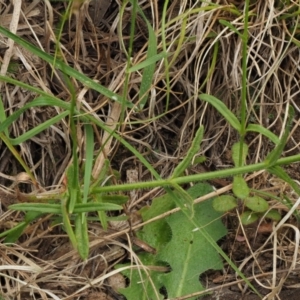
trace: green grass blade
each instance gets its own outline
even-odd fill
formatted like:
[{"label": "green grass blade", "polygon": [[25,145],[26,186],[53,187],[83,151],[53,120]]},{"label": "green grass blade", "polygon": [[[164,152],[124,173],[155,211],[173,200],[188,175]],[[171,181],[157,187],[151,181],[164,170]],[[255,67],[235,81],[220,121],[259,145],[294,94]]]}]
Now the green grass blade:
[{"label": "green grass blade", "polygon": [[54,106],[58,106],[64,109],[70,109],[70,104],[58,99],[53,99],[49,97],[39,97],[18,110],[8,117],[0,125],[0,132],[2,132],[6,130],[12,123],[18,119],[20,115],[26,111],[28,109],[32,107],[39,106],[49,106],[53,105]]},{"label": "green grass blade", "polygon": [[85,124],[84,127],[85,131],[86,145],[86,156],[85,161],[84,176],[83,197],[83,203],[87,203],[88,196],[89,190],[91,184],[91,180],[93,164],[94,141],[94,136],[93,129],[92,125],[88,124]]},{"label": "green grass blade", "polygon": [[[157,40],[156,35],[152,27],[152,26],[146,17],[142,9],[138,5],[136,0],[130,0],[130,1],[134,7],[135,5],[137,10],[140,15],[141,15],[147,26],[149,36],[148,37],[148,43],[147,56],[146,60],[148,60],[147,64],[144,69],[139,93],[139,109],[143,109],[144,105],[146,104],[149,92],[152,84],[153,76],[155,69],[155,61],[157,58]],[[149,63],[152,59],[153,63],[149,64]]]},{"label": "green grass blade", "polygon": [[[24,169],[36,187],[38,184],[33,174],[30,169],[25,162],[21,156],[18,152],[10,142],[8,138],[5,135],[5,134],[0,131],[0,140],[2,140],[13,155],[21,165]],[[2,125],[1,123],[0,126]]]},{"label": "green grass blade", "polygon": [[200,146],[203,136],[204,129],[203,126],[200,126],[196,133],[195,137],[193,140],[191,147],[188,151],[188,152],[182,161],[178,164],[173,173],[171,177],[172,179],[178,177],[182,175],[183,173],[188,167],[190,165],[193,158],[198,152],[200,148]]},{"label": "green grass blade", "polygon": [[137,64],[129,68],[129,72],[131,73],[137,71],[141,69],[144,69],[149,66],[155,64],[155,63],[163,58],[165,58],[171,54],[164,53],[166,52],[161,52],[161,53],[154,55],[148,58],[140,63]]},{"label": "green grass blade", "polygon": [[121,210],[124,208],[121,206],[116,204],[108,203],[79,203],[78,205],[77,203],[74,209],[74,213],[83,213],[87,212],[104,211],[112,211]]},{"label": "green grass blade", "polygon": [[276,146],[273,151],[270,152],[265,161],[270,167],[276,164],[277,161],[280,157],[286,144],[291,128],[294,117],[295,114],[294,109],[292,106],[289,106],[289,114],[285,130],[281,138],[279,143]]},{"label": "green grass blade", "polygon": [[75,172],[75,167],[73,162],[68,168],[67,171],[68,192],[69,194],[68,208],[68,212],[70,215],[73,211],[76,204],[81,202],[78,200],[79,194],[79,189],[78,177],[78,173]]},{"label": "green grass blade", "polygon": [[172,56],[172,60],[170,61],[169,66],[172,66],[177,59],[179,55],[182,51],[182,48],[183,44],[186,39],[186,35],[187,23],[188,17],[186,16],[181,19],[181,27],[179,39],[178,38],[176,49]]},{"label": "green grass blade", "polygon": [[241,132],[241,124],[235,115],[228,109],[224,103],[215,97],[207,94],[203,94],[199,95],[200,100],[206,101],[207,102],[211,104],[227,121],[231,126],[239,132]]},{"label": "green grass blade", "polygon": [[125,101],[121,96],[109,90],[103,86],[95,82],[87,76],[77,71],[73,68],[67,65],[63,62],[46,53],[30,43],[12,33],[8,30],[1,26],[0,27],[0,32],[20,45],[29,51],[60,70],[71,77],[77,79],[86,86],[97,91],[101,94],[115,101],[121,103],[119,104],[125,103],[126,106],[132,108],[133,104],[129,101]]},{"label": "green grass blade", "polygon": [[[66,197],[62,199],[61,204],[58,209],[59,209],[63,219],[64,228],[69,238],[74,249],[77,250],[77,242],[76,237],[72,228],[71,221],[70,223],[69,215],[67,209],[68,200]],[[41,205],[40,207],[39,207],[41,211],[41,207],[44,209],[43,205],[42,207]],[[54,213],[57,214],[57,212]],[[32,209],[31,211],[33,211]],[[25,206],[25,203],[24,204]],[[49,207],[49,204],[48,205]]]},{"label": "green grass blade", "polygon": [[291,186],[300,198],[300,189],[298,185],[287,173],[284,169],[279,166],[271,166],[268,170],[270,173],[275,175],[279,178],[283,180]]},{"label": "green grass blade", "polygon": [[[49,101],[49,103],[48,105],[54,105],[50,102],[53,100],[57,101],[61,103],[60,107],[67,109],[69,109],[70,105],[69,103],[62,100],[38,88],[33,86],[14,79],[7,76],[4,76],[0,75],[0,81],[6,82],[12,84],[10,85],[18,86],[22,88],[37,94],[40,95],[42,95],[30,102],[31,103],[37,100],[38,99],[44,99],[45,104],[42,105],[47,105],[46,103]],[[28,105],[29,103],[25,104]]]},{"label": "green grass blade", "polygon": [[[2,100],[1,95],[0,96],[0,124],[6,120],[6,116],[5,111]],[[7,137],[9,136],[9,133],[7,127],[4,132]]]},{"label": "green grass blade", "polygon": [[[20,211],[26,211],[39,212],[45,214],[64,214],[64,211],[62,211],[62,205],[60,204],[37,203],[36,203],[17,203],[19,204],[14,204],[9,206],[9,209]],[[99,211],[105,211],[122,210],[123,208],[122,206],[110,203],[80,203],[75,205],[73,213],[75,214],[80,213],[92,212]]]},{"label": "green grass blade", "polygon": [[215,70],[218,57],[219,49],[219,41],[216,41],[214,45],[212,59],[209,69],[205,78],[203,82],[199,88],[199,90],[202,90],[211,76],[212,76]]},{"label": "green grass blade", "polygon": [[244,35],[239,32],[236,27],[229,22],[225,20],[219,20],[219,23],[227,27],[232,31],[235,32],[242,40],[244,37]]},{"label": "green grass blade", "polygon": [[84,260],[88,258],[89,250],[89,242],[87,226],[87,222],[86,215],[84,214],[77,214],[75,220],[75,233],[77,244],[77,249],[80,256]]},{"label": "green grass blade", "polygon": [[[107,230],[108,226],[108,222],[106,212],[101,210],[102,211],[97,211],[99,219],[100,222],[104,230]],[[103,203],[103,198],[101,194],[96,194],[95,197],[95,201],[98,203]]]},{"label": "green grass blade", "polygon": [[0,234],[0,238],[5,237],[4,243],[15,243],[23,233],[29,223],[41,217],[42,213],[38,212],[34,212],[28,211],[30,212],[27,212],[24,218],[24,221],[19,223],[11,229],[7,230]]},{"label": "green grass blade", "polygon": [[48,128],[52,125],[58,122],[64,118],[70,113],[68,112],[64,112],[56,116],[37,126],[18,137],[13,139],[9,139],[12,145],[19,145],[19,144],[24,142],[35,136],[44,130]]},{"label": "green grass blade", "polygon": [[67,83],[71,96],[70,108],[69,113],[70,133],[72,141],[72,164],[69,168],[67,175],[68,179],[69,199],[68,207],[68,211],[70,214],[72,213],[76,203],[81,203],[82,201],[80,191],[79,172],[79,168],[77,152],[77,147],[78,143],[77,138],[77,129],[75,116],[76,104],[76,94],[73,86],[70,80],[67,76],[64,76],[65,82]]}]

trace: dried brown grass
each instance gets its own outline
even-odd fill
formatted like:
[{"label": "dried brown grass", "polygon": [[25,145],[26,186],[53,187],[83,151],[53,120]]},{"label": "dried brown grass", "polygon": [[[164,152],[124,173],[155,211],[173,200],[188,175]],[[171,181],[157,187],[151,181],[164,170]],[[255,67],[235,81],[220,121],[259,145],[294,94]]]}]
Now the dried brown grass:
[{"label": "dried brown grass", "polygon": [[[149,104],[142,112],[126,111],[125,122],[121,135],[137,148],[152,164],[162,177],[168,177],[189,148],[199,123],[204,124],[205,136],[200,155],[208,156],[207,169],[216,169],[232,165],[230,147],[239,138],[216,111],[198,99],[199,93],[208,93],[220,98],[234,113],[239,111],[241,88],[241,41],[236,34],[218,22],[225,18],[242,31],[243,19],[229,10],[234,8],[232,1],[217,1],[214,9],[195,11],[188,15],[184,43],[177,53],[177,43],[182,30],[182,14],[200,6],[204,8],[209,4],[197,1],[172,1],[168,9],[165,32],[167,51],[177,55],[170,58],[170,105],[166,113],[166,72],[163,64],[158,63],[153,79]],[[53,226],[48,216],[28,227],[18,244],[9,246],[1,244],[1,279],[0,292],[8,299],[91,299],[93,293],[103,290],[113,296],[114,292],[106,286],[106,279],[114,274],[113,265],[128,254],[138,261],[130,245],[130,239],[118,241],[118,235],[124,234],[128,229],[118,234],[104,234],[97,224],[90,224],[91,252],[88,262],[81,262],[59,226]],[[126,10],[122,24],[122,34],[116,30],[119,19],[119,1],[112,1],[104,14],[99,12],[95,0],[74,12],[59,41],[53,33],[65,9],[65,2],[14,1],[20,4],[20,19],[14,15],[12,2],[1,0],[0,5],[0,25],[7,27],[16,22],[16,33],[54,55],[54,42],[59,42],[64,53],[63,60],[115,92],[122,94],[125,75],[126,57],[122,49],[128,47],[130,15],[130,10]],[[260,124],[280,136],[286,122],[285,111],[287,103],[294,106],[296,113],[288,144],[284,154],[298,153],[300,137],[299,120],[299,61],[298,32],[290,29],[299,18],[280,19],[291,7],[278,8],[271,1],[257,1],[251,5],[248,69],[248,120]],[[62,182],[65,170],[71,159],[71,146],[68,123],[63,121],[21,145],[18,149],[44,190],[58,189]],[[0,36],[0,50],[1,74],[6,74],[11,60],[18,63],[18,71],[12,76],[68,101],[70,93],[59,71],[52,70],[47,64]],[[82,108],[105,122],[117,121],[121,113],[105,97],[83,87],[80,83],[73,81]],[[125,170],[135,166],[139,171],[139,180],[147,180],[151,178],[149,171],[115,141],[111,140],[106,151],[114,168],[120,171],[125,182]],[[58,108],[50,107],[46,109],[29,109],[11,128],[11,135],[16,137],[58,113]],[[0,83],[2,98],[7,115],[37,96],[18,87]],[[7,190],[11,185],[11,177],[23,171],[4,144],[0,141],[0,182]],[[273,146],[262,136],[249,134],[247,142],[250,148],[249,163],[262,161]],[[139,1],[157,33],[159,44],[158,52],[162,50],[161,16],[163,2]],[[138,18],[133,60],[135,64],[144,59],[147,45],[147,26]],[[22,221],[22,215],[6,211],[0,215],[1,231]],[[132,74],[128,87],[128,99],[136,103],[141,79],[139,72]],[[292,247],[294,252],[298,247],[285,246],[286,233],[279,233],[278,237],[282,260],[290,266],[290,254],[285,249]],[[255,188],[263,190],[272,188],[269,176],[260,174],[251,181]],[[82,128],[78,126],[79,158],[83,158]],[[219,44],[216,65],[211,69],[215,44]],[[34,187],[24,183],[19,187],[23,191],[29,193],[34,191]],[[145,203],[160,191],[152,191],[138,203]],[[299,177],[299,172],[291,167],[289,171],[294,178]],[[100,132],[97,139],[99,149],[105,133]],[[236,6],[242,11],[243,3],[237,1]],[[96,175],[102,165],[98,162],[98,170],[94,170]],[[199,172],[196,167],[188,172]],[[293,264],[299,264],[294,256]],[[258,255],[251,253],[249,259]],[[296,42],[289,40],[292,35]]]}]

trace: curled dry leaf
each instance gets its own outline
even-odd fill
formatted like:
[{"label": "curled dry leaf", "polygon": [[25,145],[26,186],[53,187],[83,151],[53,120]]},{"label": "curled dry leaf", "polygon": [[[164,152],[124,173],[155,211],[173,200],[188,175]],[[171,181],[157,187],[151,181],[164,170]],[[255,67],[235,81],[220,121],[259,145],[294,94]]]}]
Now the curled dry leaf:
[{"label": "curled dry leaf", "polygon": [[118,292],[119,289],[124,288],[126,287],[126,283],[125,279],[123,275],[119,273],[117,273],[108,278],[107,282],[109,286],[110,287],[116,292]]}]

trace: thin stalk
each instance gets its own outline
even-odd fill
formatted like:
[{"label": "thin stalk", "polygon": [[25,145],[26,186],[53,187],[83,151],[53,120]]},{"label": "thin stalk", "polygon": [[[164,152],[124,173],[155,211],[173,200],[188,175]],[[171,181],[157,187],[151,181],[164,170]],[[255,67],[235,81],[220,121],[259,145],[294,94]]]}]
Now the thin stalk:
[{"label": "thin stalk", "polygon": [[244,158],[243,151],[244,147],[243,146],[246,133],[246,118],[247,96],[247,64],[248,30],[248,24],[249,4],[249,0],[245,0],[244,16],[245,14],[244,21],[244,30],[242,38],[242,82],[241,101],[241,105],[240,118],[241,124],[240,139],[239,162],[239,166],[243,166],[243,156]]},{"label": "thin stalk", "polygon": [[[167,53],[166,34],[166,22],[167,10],[169,1],[167,0],[165,0],[163,8],[162,18],[161,25],[162,27],[161,32],[162,42],[163,52]],[[168,57],[165,57],[164,60],[165,70],[166,90],[166,103],[165,112],[167,112],[168,111],[170,95],[170,83],[169,70],[169,66]]]},{"label": "thin stalk", "polygon": [[[267,168],[268,164],[267,162],[263,162],[255,164],[244,166],[239,167],[230,169],[216,171],[212,172],[197,174],[170,179],[164,179],[146,182],[141,182],[129,184],[116,185],[112,186],[106,186],[92,189],[92,193],[108,192],[117,191],[124,191],[136,189],[151,188],[160,186],[162,187],[171,186],[175,184],[182,184],[194,182],[203,181],[219,178],[223,178],[231,176],[259,171]],[[276,165],[280,166],[289,164],[300,161],[300,153],[286,158],[282,158],[277,161]]]}]

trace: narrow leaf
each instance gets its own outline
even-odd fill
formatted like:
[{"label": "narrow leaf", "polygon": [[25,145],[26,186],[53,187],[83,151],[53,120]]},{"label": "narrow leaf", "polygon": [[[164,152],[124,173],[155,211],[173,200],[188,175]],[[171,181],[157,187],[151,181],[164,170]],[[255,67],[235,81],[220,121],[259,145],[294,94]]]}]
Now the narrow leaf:
[{"label": "narrow leaf", "polygon": [[[153,76],[155,69],[156,64],[153,62],[144,68],[143,73],[142,80],[139,93],[139,108],[142,109],[146,103],[150,89],[152,84]],[[137,3],[137,1],[133,1],[136,2],[132,5],[136,5],[137,10],[142,17],[145,22],[147,26],[149,37],[148,35],[148,40],[147,59],[151,60],[156,60],[157,57],[153,58],[155,56],[157,56],[157,39],[156,35],[152,27],[152,26],[145,15],[143,11]]]},{"label": "narrow leaf", "polygon": [[[68,192],[69,192],[68,211],[68,213],[72,213],[74,209],[75,205],[78,201],[77,197],[79,196],[78,189],[78,176],[76,171],[77,167],[76,169],[73,163],[68,167],[67,172]],[[77,181],[76,179],[77,177]]]},{"label": "narrow leaf", "polygon": [[249,124],[246,129],[246,132],[256,132],[261,134],[265,136],[270,140],[276,145],[278,144],[280,140],[276,135],[266,128],[260,125],[256,124]]},{"label": "narrow leaf", "polygon": [[[5,121],[6,117],[5,111],[3,103],[1,96],[0,94],[0,124]],[[8,138],[9,134],[8,128],[6,128],[4,134],[5,132],[5,134]]]},{"label": "narrow leaf", "polygon": [[126,203],[129,199],[129,197],[124,195],[101,195],[102,202],[105,203],[111,203],[121,205]]},{"label": "narrow leaf", "polygon": [[56,116],[37,126],[18,137],[13,139],[11,138],[9,139],[12,145],[19,145],[19,144],[24,142],[35,136],[44,130],[48,128],[52,125],[56,123],[66,117],[69,113],[70,112],[66,111]]},{"label": "narrow leaf", "polygon": [[28,109],[32,107],[39,106],[49,106],[53,105],[54,106],[58,106],[62,108],[65,108],[70,109],[70,105],[65,102],[61,100],[49,97],[39,97],[34,100],[18,110],[8,117],[1,123],[0,124],[0,133],[5,130],[15,121],[19,118],[21,114],[25,112]]},{"label": "narrow leaf", "polygon": [[122,97],[115,93],[114,93],[103,86],[97,83],[87,76],[77,71],[73,68],[67,65],[63,62],[57,59],[43,51],[27,41],[10,32],[10,31],[1,26],[0,27],[0,32],[17,43],[23,47],[36,55],[45,61],[49,63],[71,77],[72,77],[78,80],[86,86],[97,91],[101,94],[109,98],[122,104],[123,103],[130,108],[134,107],[132,103],[123,99]]},{"label": "narrow leaf", "polygon": [[42,213],[38,212],[34,212],[28,211],[30,212],[27,212],[24,218],[24,221],[17,224],[17,225],[10,229],[2,233],[1,232],[0,238],[2,238],[4,236],[6,236],[4,243],[15,243],[23,233],[27,226],[33,221],[41,217]]},{"label": "narrow leaf", "polygon": [[[9,206],[9,209],[21,211],[33,211],[42,213],[61,214],[63,213],[60,204],[55,204],[35,203],[22,203],[18,204],[14,204]],[[105,211],[114,210],[119,210],[123,209],[123,207],[119,205],[107,203],[78,203],[80,204],[76,204],[73,213],[95,212],[101,210]]]},{"label": "narrow leaf", "polygon": [[241,125],[236,116],[228,109],[224,103],[215,97],[210,95],[205,94],[201,94],[199,97],[200,99],[209,103],[222,115],[231,126],[239,132],[241,132]]},{"label": "narrow leaf", "polygon": [[285,130],[281,138],[279,143],[276,146],[274,150],[270,153],[269,154],[266,159],[266,163],[270,166],[271,166],[275,165],[277,161],[280,157],[286,144],[291,128],[295,113],[294,110],[295,109],[291,106],[289,106],[289,114]]},{"label": "narrow leaf", "polygon": [[286,182],[292,187],[299,197],[300,197],[300,190],[299,186],[287,173],[284,169],[279,166],[273,166],[269,168],[268,169],[268,170],[270,173],[275,175],[280,178],[284,181]]},{"label": "narrow leaf", "polygon": [[[102,210],[101,211],[97,211],[98,215],[101,225],[105,231],[106,229],[107,231],[108,226],[108,222],[106,212]],[[94,199],[97,203],[101,203],[105,202],[103,200],[102,194],[96,194]]]},{"label": "narrow leaf", "polygon": [[243,33],[242,35],[239,31],[238,31],[236,27],[229,22],[225,20],[219,20],[219,24],[220,23],[225,26],[232,30],[234,32],[242,39],[244,39]]},{"label": "narrow leaf", "polygon": [[194,138],[191,146],[183,160],[178,164],[173,173],[171,177],[172,179],[177,177],[181,176],[184,171],[189,167],[193,158],[199,151],[201,142],[203,137],[203,133],[204,131],[203,126],[200,126],[196,133],[195,138]]},{"label": "narrow leaf", "polygon": [[[240,158],[240,143],[235,143],[232,147],[232,157],[234,164],[236,167],[239,166]],[[247,144],[243,143],[242,157],[241,160],[243,164],[245,163],[247,154],[248,154],[248,148]]]},{"label": "narrow leaf", "polygon": [[163,52],[160,53],[155,55],[154,55],[148,58],[140,63],[139,63],[135,65],[128,69],[130,73],[137,71],[141,69],[143,69],[155,63],[163,58],[167,57],[168,55],[167,53]]},{"label": "narrow leaf", "polygon": [[83,203],[87,203],[88,195],[91,182],[91,177],[93,165],[93,161],[94,143],[94,135],[92,125],[88,124],[83,125],[85,129],[86,147],[86,156],[84,172],[84,176],[83,197]]},{"label": "narrow leaf", "polygon": [[70,222],[69,215],[67,211],[67,198],[63,198],[61,202],[61,209],[60,209],[62,214],[64,227],[67,234],[74,249],[77,250],[77,242],[76,237],[72,228],[72,226]]},{"label": "narrow leaf", "polygon": [[84,260],[88,258],[89,248],[89,243],[87,225],[87,220],[85,214],[77,214],[75,220],[75,233],[77,244],[78,254],[79,252],[80,257]]}]

